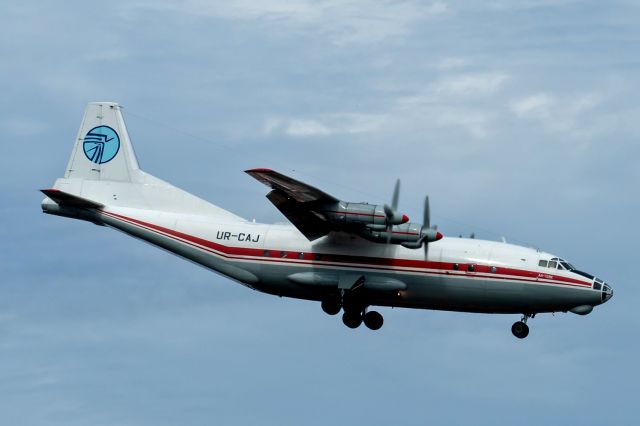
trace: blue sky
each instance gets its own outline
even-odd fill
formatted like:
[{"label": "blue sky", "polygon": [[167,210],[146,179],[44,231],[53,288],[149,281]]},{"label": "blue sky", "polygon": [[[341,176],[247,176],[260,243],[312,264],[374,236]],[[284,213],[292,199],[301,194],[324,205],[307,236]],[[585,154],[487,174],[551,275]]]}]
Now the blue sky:
[{"label": "blue sky", "polygon": [[[135,1],[4,2],[0,7],[2,178],[0,245],[0,422],[4,424],[83,425],[263,424],[284,425],[342,423],[395,424],[632,424],[635,420],[640,379],[637,302],[640,296],[634,273],[637,230],[640,137],[640,9],[636,2],[556,1],[419,2],[311,1]],[[325,316],[316,303],[275,298],[252,291],[114,231],[40,213],[38,189],[48,187],[64,170],[86,101],[109,100],[120,102],[143,169],[247,218],[270,222],[285,220],[264,197],[265,188],[241,172],[250,167],[273,167],[348,200],[388,201],[397,176],[403,180],[400,208],[418,219],[424,194],[431,196],[432,218],[446,235],[469,234],[535,246],[561,256],[612,283],[616,296],[585,318],[570,314],[542,315],[532,320],[530,338],[518,342],[508,330],[517,317],[384,309],[386,324],[380,332],[346,329],[337,318]]]}]

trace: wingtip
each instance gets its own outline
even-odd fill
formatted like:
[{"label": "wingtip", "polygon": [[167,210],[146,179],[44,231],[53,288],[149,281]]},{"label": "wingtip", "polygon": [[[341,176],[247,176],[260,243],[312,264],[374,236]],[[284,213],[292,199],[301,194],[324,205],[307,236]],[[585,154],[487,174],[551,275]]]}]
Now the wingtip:
[{"label": "wingtip", "polygon": [[53,193],[57,193],[61,192],[57,189],[53,188],[47,188],[38,190],[46,195]]},{"label": "wingtip", "polygon": [[245,173],[251,174],[252,173],[268,173],[275,172],[271,169],[267,168],[252,168],[254,169],[249,169],[245,170]]}]

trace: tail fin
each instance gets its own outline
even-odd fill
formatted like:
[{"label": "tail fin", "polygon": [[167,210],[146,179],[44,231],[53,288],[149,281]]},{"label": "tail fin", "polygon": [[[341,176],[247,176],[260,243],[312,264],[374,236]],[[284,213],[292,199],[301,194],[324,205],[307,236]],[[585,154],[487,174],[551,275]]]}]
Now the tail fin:
[{"label": "tail fin", "polygon": [[128,182],[137,182],[139,171],[138,162],[129,137],[119,104],[111,102],[92,102],[87,105],[84,116],[65,174],[65,178],[70,179],[101,180]]},{"label": "tail fin", "polygon": [[116,102],[92,102],[87,105],[81,126],[63,178],[57,179],[53,187],[43,191],[48,196],[42,203],[43,210],[48,213],[77,218],[87,218],[77,213],[78,208],[128,207],[160,211],[212,216],[223,221],[244,221],[244,219],[199,198],[145,172],[140,169],[123,118],[121,108]]}]

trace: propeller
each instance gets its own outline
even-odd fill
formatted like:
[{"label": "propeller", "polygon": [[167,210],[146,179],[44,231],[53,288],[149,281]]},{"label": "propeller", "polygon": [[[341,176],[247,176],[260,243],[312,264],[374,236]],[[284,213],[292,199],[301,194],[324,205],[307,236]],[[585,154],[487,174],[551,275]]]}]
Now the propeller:
[{"label": "propeller", "polygon": [[387,203],[383,206],[386,218],[387,245],[389,244],[391,237],[391,233],[393,225],[397,224],[406,223],[409,219],[406,215],[397,213],[397,209],[399,198],[400,189],[401,183],[400,179],[397,179],[394,188],[392,196],[392,202],[390,207]]},{"label": "propeller", "polygon": [[443,237],[441,233],[437,231],[437,225],[431,226],[430,223],[430,210],[429,197],[426,195],[424,204],[422,238],[421,243],[423,244],[425,253],[425,260],[428,256],[428,248],[429,242],[437,241]]},{"label": "propeller", "polygon": [[405,223],[409,219],[405,215],[401,215],[396,212],[399,199],[400,187],[401,184],[400,179],[397,179],[395,185],[392,197],[392,201],[391,206],[385,203],[383,207],[385,213],[388,226],[395,224]]},{"label": "propeller", "polygon": [[423,224],[420,231],[420,237],[417,241],[411,242],[407,242],[400,244],[411,249],[417,249],[423,246],[425,251],[425,258],[427,257],[428,251],[428,243],[440,240],[444,236],[439,232],[437,230],[437,225],[431,226],[430,221],[430,213],[429,198],[427,195],[424,202],[423,219]]}]

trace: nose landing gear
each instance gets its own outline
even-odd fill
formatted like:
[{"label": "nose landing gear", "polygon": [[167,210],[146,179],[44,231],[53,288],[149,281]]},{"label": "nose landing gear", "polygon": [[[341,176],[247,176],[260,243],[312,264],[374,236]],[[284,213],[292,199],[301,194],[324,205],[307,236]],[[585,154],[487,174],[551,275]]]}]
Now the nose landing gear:
[{"label": "nose landing gear", "polygon": [[528,318],[533,318],[536,314],[524,314],[521,320],[513,324],[511,330],[514,336],[520,339],[523,339],[527,337],[529,333],[529,328],[527,324]]}]

